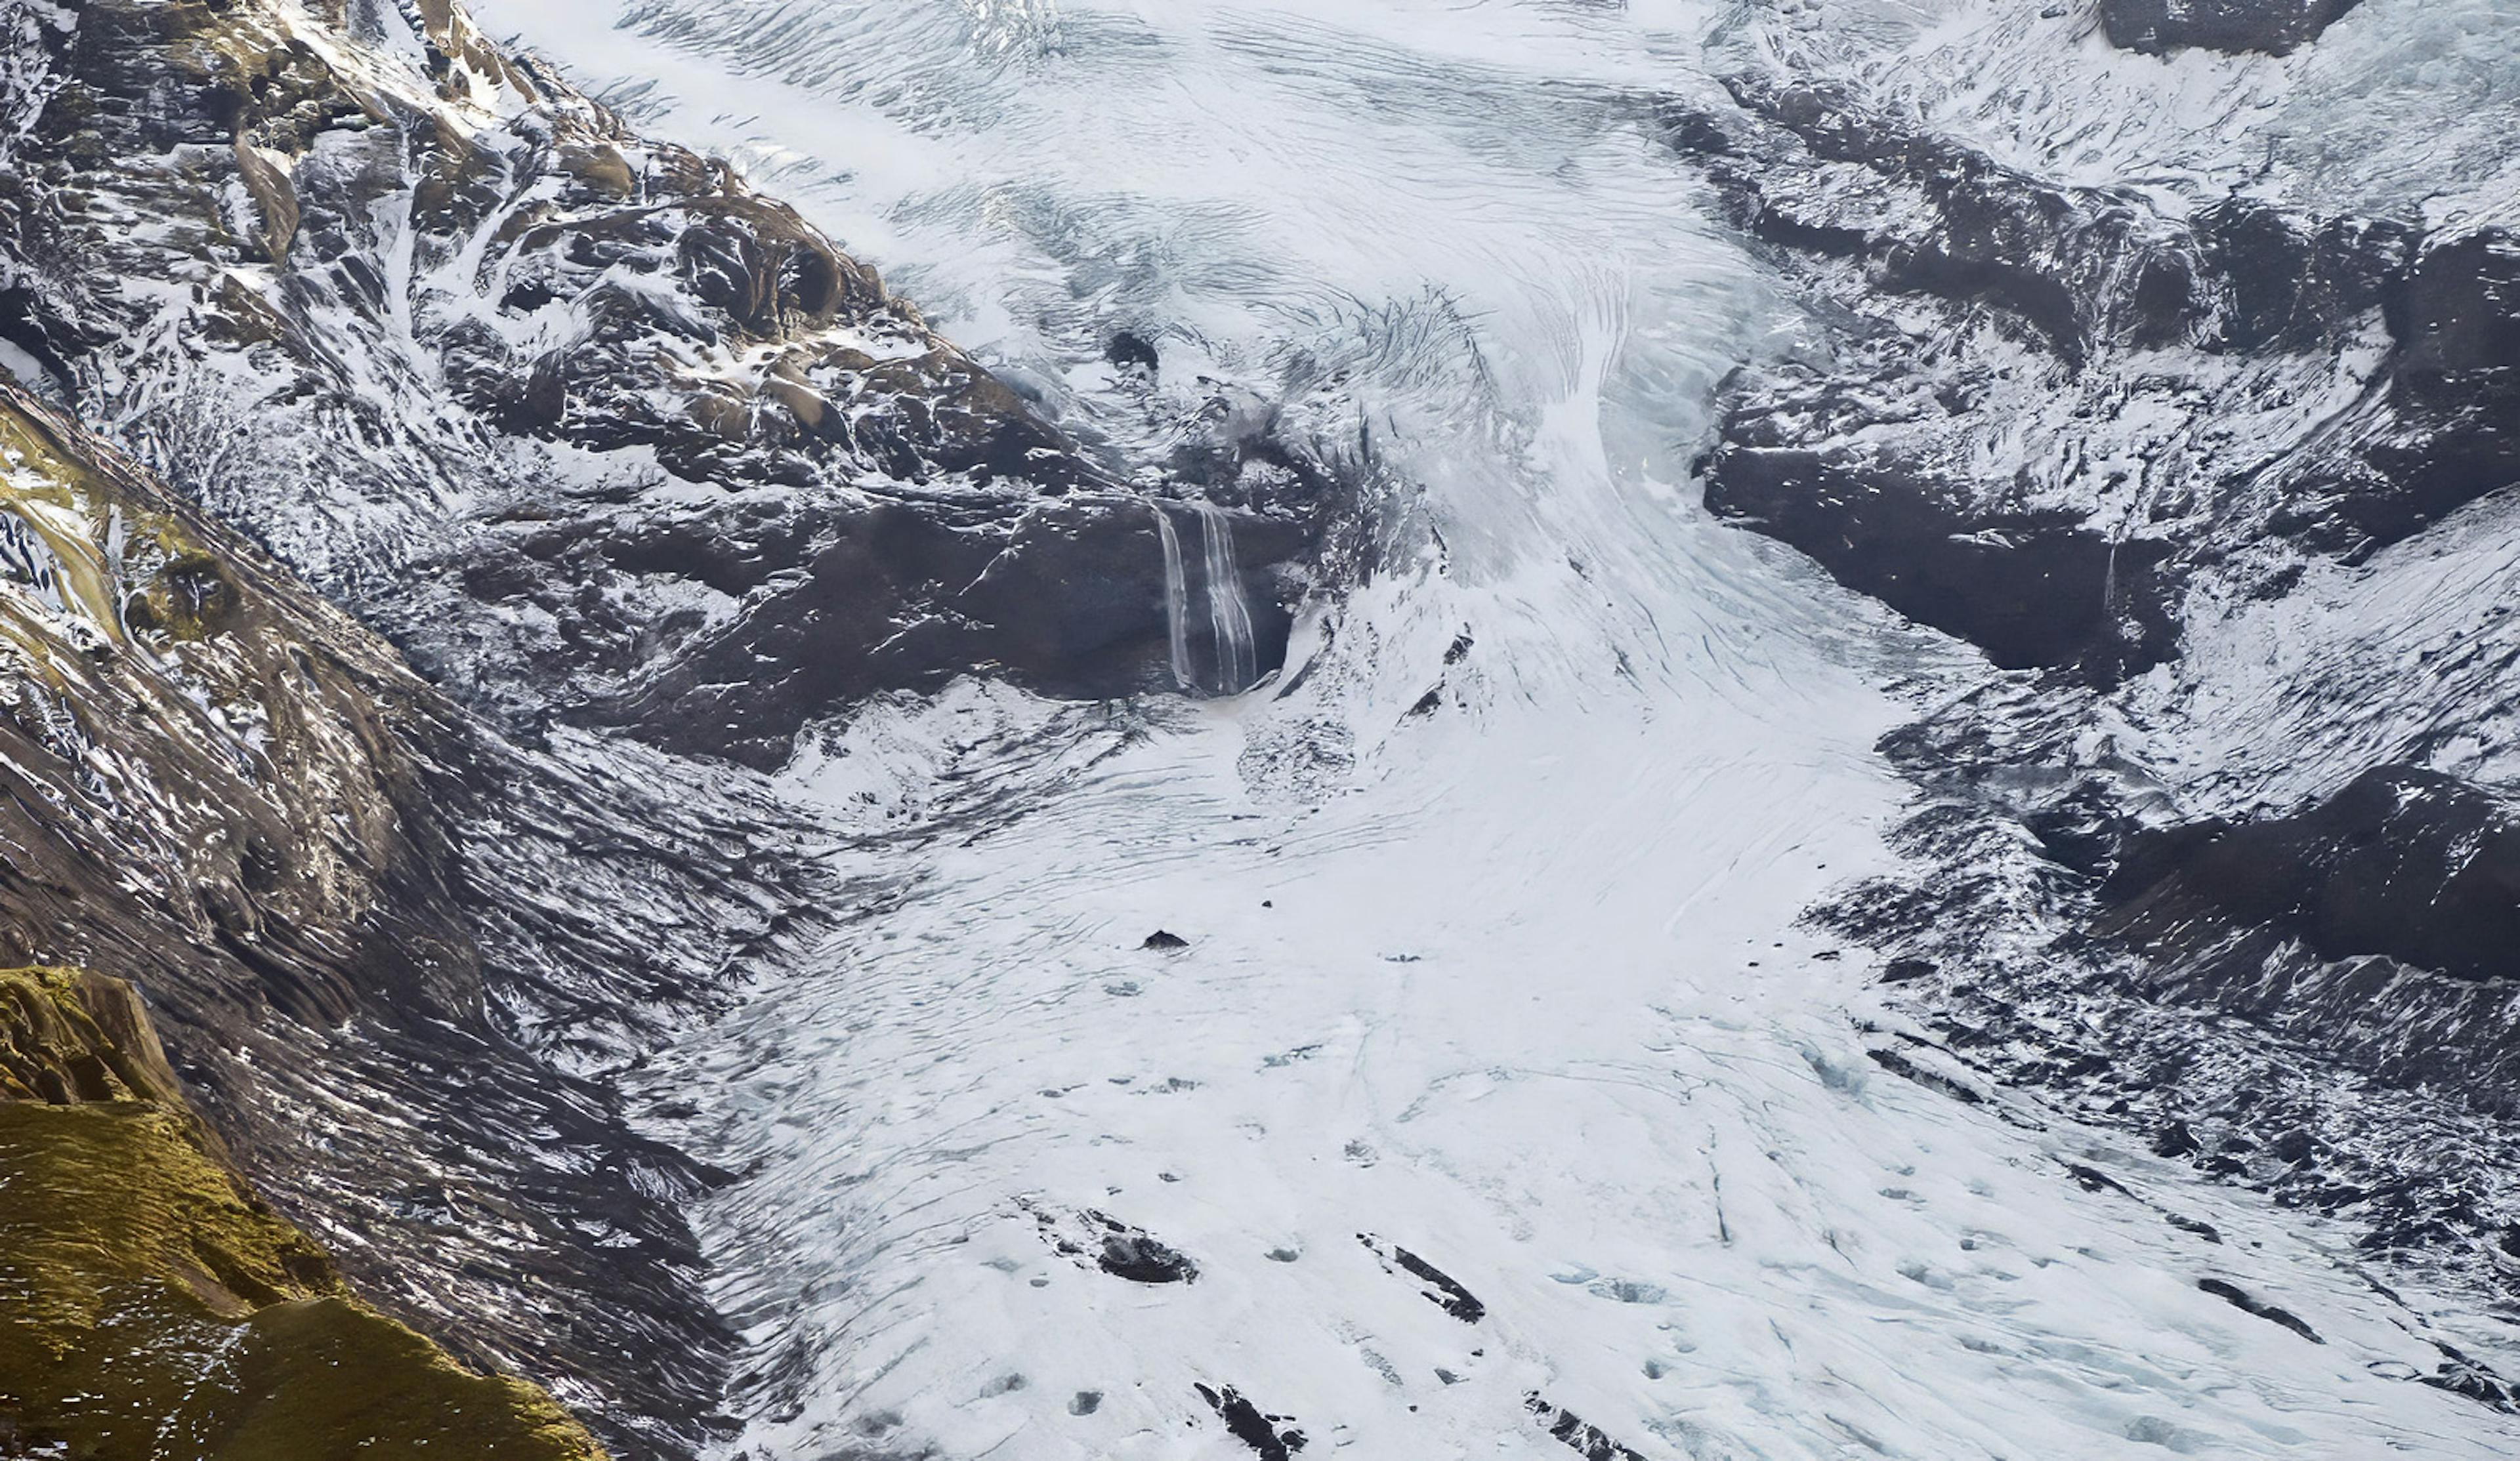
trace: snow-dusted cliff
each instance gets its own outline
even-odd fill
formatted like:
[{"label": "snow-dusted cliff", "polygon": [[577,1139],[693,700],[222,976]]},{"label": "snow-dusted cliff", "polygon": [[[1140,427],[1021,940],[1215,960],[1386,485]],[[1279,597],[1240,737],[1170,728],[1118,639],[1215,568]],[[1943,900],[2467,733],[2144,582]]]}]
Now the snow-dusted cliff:
[{"label": "snow-dusted cliff", "polygon": [[[24,828],[152,871],[135,904],[160,950],[133,977],[246,1164],[381,1303],[554,1386],[626,1453],[723,1457],[1480,1455],[1689,1457],[2494,1454],[2516,1447],[2511,1283],[2520,1270],[2513,575],[2520,566],[2520,82],[2510,0],[1788,0],[1779,4],[599,0],[101,2],[10,8],[0,329],[12,372],[238,528],[411,655],[418,673],[227,537],[192,572],[288,597],[287,628],[233,676],[303,748],[213,775],[156,671],[76,688],[134,749],[112,811],[57,801]],[[94,922],[28,901],[29,955],[80,959]]]},{"label": "snow-dusted cliff", "polygon": [[782,202],[756,194],[722,162],[638,136],[561,81],[498,52],[450,5],[246,3],[17,6],[7,334],[35,377],[396,637],[442,685],[521,727],[559,718],[630,728],[650,742],[777,766],[801,721],[853,694],[984,666],[1056,689],[1118,692],[1161,682],[1167,633],[1152,499],[1216,496],[1235,511],[1269,661],[1282,647],[1289,582],[1268,571],[1305,549],[1327,481],[1297,465],[1246,461],[1256,436],[1224,439],[1219,460],[1129,463],[1082,452]]}]

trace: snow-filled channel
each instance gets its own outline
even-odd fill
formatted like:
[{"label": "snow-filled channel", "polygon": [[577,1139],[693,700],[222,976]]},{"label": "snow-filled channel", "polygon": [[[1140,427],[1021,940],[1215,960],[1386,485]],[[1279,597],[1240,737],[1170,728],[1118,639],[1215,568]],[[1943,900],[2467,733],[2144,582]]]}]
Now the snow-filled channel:
[{"label": "snow-filled channel", "polygon": [[1285,407],[1291,426],[1370,440],[1387,497],[1380,569],[1300,625],[1286,675],[1235,699],[1058,707],[985,685],[871,705],[802,754],[788,782],[830,816],[853,893],[842,935],[647,1070],[661,1127],[739,1178],[698,1211],[722,1302],[750,1346],[730,1456],[1042,1457],[2002,1457],[2488,1455],[2520,1445],[2509,1419],[2409,1379],[2436,1361],[2320,1231],[2007,1097],[1901,1078],[1866,1053],[1894,1040],[1865,958],[1795,928],[1801,908],[1888,859],[1876,838],[1907,794],[1869,748],[1913,706],[1881,687],[1968,675],[1968,662],[1836,591],[1800,560],[1704,517],[1686,473],[1719,377],[1790,333],[1790,314],[1649,126],[1653,96],[1708,90],[1717,7],[1410,0],[904,0],[882,7],[737,0],[506,0],[480,9],[664,131],[733,153],[1081,430],[1127,439],[1146,405],[1099,362],[1114,329],[1154,339],[1171,392],[1205,375]]}]

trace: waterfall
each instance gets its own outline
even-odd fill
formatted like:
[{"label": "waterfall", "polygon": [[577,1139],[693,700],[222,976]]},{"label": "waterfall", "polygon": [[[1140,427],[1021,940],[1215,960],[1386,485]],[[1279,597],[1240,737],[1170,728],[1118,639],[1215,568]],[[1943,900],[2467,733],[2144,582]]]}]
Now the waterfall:
[{"label": "waterfall", "polygon": [[1192,689],[1195,683],[1189,640],[1186,568],[1176,526],[1161,503],[1149,503],[1157,522],[1163,555],[1171,671],[1178,687]]},{"label": "waterfall", "polygon": [[1213,642],[1216,648],[1218,691],[1229,694],[1240,692],[1258,679],[1253,628],[1235,553],[1231,521],[1215,505],[1200,501],[1193,505],[1201,522],[1206,597]]},{"label": "waterfall", "polygon": [[1191,639],[1191,593],[1187,563],[1176,525],[1163,504],[1151,502],[1163,553],[1171,670],[1177,686],[1185,689],[1204,688],[1225,694],[1239,693],[1258,678],[1253,626],[1235,551],[1231,519],[1214,505],[1201,501],[1190,504],[1198,520],[1201,541],[1200,589],[1214,659],[1214,674],[1204,680],[1198,674]]}]

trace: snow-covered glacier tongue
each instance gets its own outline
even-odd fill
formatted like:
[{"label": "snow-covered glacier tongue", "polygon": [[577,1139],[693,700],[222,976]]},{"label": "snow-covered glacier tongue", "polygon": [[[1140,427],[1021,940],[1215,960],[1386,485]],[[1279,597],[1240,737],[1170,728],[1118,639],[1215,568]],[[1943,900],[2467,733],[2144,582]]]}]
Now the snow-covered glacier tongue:
[{"label": "snow-covered glacier tongue", "polygon": [[[2312,7],[2227,58],[2138,7],[1992,7],[1338,4],[1323,0],[808,6],[753,0],[516,0],[484,11],[651,125],[742,158],[1082,443],[1165,469],[1134,482],[1180,697],[1057,702],[984,680],[866,699],[807,730],[781,784],[832,830],[840,932],[633,1073],[652,1130],[739,1177],[696,1208],[716,1300],[744,1337],[729,1457],[1696,1456],[2493,1455],[2513,1449],[2511,1335],[2482,1287],[2381,1267],[2353,1213],[2271,1200],[2105,1106],[2047,1095],[2046,1052],[2218,1061],[2256,1038],[2193,1010],[2079,1003],[2062,939],[2105,867],[2051,857],[2091,780],[2108,836],[2246,809],[2163,769],[2247,741],[2233,764],[2402,753],[2374,668],[2321,681],[2350,715],[2317,716],[2228,667],[2305,632],[2351,645],[2428,573],[2479,616],[2508,570],[2488,527],[2401,580],[2315,548],[2239,587],[2206,556],[2125,547],[2136,506],[2024,473],[2032,502],[1931,504],[1886,551],[1925,553],[1941,598],[1916,598],[1824,540],[1865,527],[1847,460],[1939,430],[1985,448],[1973,481],[2096,447],[2072,421],[2162,430],[2181,402],[2238,401],[2331,445],[2389,327],[2357,270],[2399,268],[2399,235],[2343,228],[2317,297],[2275,310],[2281,353],[2203,350],[2134,261],[2181,254],[2182,181],[2127,182],[2159,155],[2210,190],[2247,177],[2287,96],[2390,89],[2389,3]],[[1367,505],[1322,551],[1336,590],[1304,598],[1275,675],[1246,660],[1251,603],[1224,516],[1323,476]],[[1986,1049],[1955,1037],[1951,1012],[1997,998],[1953,967],[1983,948],[2019,992]],[[2450,402],[2405,397],[2424,463],[2477,461]],[[2037,594],[2069,596],[2070,643],[1988,644]],[[2232,498],[2179,520],[2203,536],[2263,529],[2268,503]],[[1701,507],[1699,463],[1720,492],[1816,563]],[[2157,107],[2076,130],[2077,96]],[[2375,163],[2340,187],[2369,215],[2390,180]],[[1925,402],[1881,363],[1958,377]],[[1852,516],[1783,523],[1791,489]]]}]

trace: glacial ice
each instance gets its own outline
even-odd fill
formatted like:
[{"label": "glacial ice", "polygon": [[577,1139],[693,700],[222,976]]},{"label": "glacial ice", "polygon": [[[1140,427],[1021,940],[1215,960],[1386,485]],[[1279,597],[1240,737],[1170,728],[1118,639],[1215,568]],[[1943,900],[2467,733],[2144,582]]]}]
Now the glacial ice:
[{"label": "glacial ice", "polygon": [[[2490,1352],[2495,1326],[2417,1293],[2385,1295],[2341,1235],[1969,1078],[1874,993],[1865,959],[1796,923],[1800,908],[1892,859],[1878,837],[1907,792],[1870,749],[1878,734],[1979,672],[1960,648],[1908,632],[1791,554],[1706,518],[1685,465],[1725,370],[1801,344],[1796,316],[1650,134],[1653,97],[1704,93],[1742,50],[1872,46],[1959,71],[1930,105],[2000,110],[1991,55],[2022,45],[2020,6],[1788,5],[1776,27],[1720,5],[1307,0],[922,0],[863,9],[755,0],[508,0],[482,9],[588,78],[644,78],[621,97],[652,126],[736,153],[992,361],[1062,388],[1061,409],[1125,443],[1140,407],[1092,363],[1114,329],[1160,335],[1169,374],[1240,381],[1301,403],[1323,439],[1367,440],[1386,520],[1376,572],[1298,624],[1284,681],[1261,692],[1181,703],[1064,707],[979,684],[875,703],[825,730],[786,782],[843,834],[832,858],[860,900],[841,937],[652,1063],[654,1089],[709,1097],[655,1127],[740,1177],[699,1209],[716,1290],[751,1351],[731,1456],[1236,1457],[1299,1433],[1307,1455],[1763,1457],[2474,1456],[2520,1449],[2513,1419],[2429,1386],[2440,1335]],[[2324,64],[2099,58],[2081,54],[2110,92],[2213,102],[2178,160],[2202,176],[2244,151],[2255,103]],[[1151,1235],[1195,1262],[1195,1281],[1149,1285],[1068,1262],[1032,1214],[1095,1212]],[[1230,549],[1202,518],[1200,604],[1175,524],[1162,508],[1177,680],[1197,683],[1190,625],[1234,644]],[[2070,101],[2071,66],[2011,75],[2038,131]],[[2153,143],[2135,125],[2084,147],[2098,173]],[[2280,633],[2236,613],[2218,653]],[[1448,1307],[1400,1249],[1477,1301]],[[1141,952],[1155,927],[1189,935],[1187,951]],[[2375,0],[2338,32],[2387,22]]]}]

